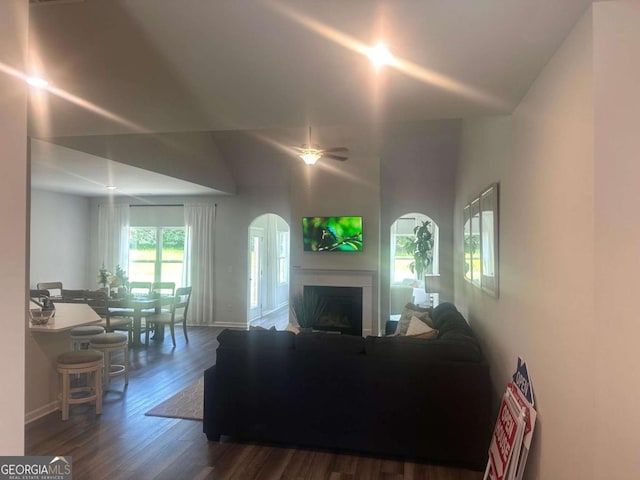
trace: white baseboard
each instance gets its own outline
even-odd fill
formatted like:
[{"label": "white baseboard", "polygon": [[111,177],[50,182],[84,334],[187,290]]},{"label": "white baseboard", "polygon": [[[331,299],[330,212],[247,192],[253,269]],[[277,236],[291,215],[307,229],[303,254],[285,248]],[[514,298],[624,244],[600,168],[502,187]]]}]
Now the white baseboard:
[{"label": "white baseboard", "polygon": [[25,424],[32,422],[48,414],[60,409],[59,401],[55,401],[48,404],[38,408],[30,412],[26,413],[25,418]]},{"label": "white baseboard", "polygon": [[234,328],[246,330],[247,329],[247,325],[245,324],[241,324],[233,322],[216,322],[213,324],[209,326],[223,328]]}]

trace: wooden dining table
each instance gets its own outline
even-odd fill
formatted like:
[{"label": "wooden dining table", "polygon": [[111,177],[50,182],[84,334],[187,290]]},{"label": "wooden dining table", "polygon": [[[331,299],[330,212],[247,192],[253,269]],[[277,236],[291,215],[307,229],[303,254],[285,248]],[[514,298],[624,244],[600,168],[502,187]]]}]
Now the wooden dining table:
[{"label": "wooden dining table", "polygon": [[[159,313],[162,307],[171,304],[174,297],[170,295],[157,295],[143,296],[135,295],[118,298],[109,298],[109,306],[110,316],[125,316],[132,317],[133,321],[132,330],[132,345],[141,345],[140,337],[142,330],[142,317]],[[158,340],[162,340],[164,331],[158,330],[155,337]]]}]

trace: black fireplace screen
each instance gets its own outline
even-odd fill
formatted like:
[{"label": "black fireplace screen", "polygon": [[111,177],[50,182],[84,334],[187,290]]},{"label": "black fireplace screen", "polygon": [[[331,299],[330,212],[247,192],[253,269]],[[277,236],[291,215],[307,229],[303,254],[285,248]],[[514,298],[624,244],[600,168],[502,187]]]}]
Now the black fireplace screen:
[{"label": "black fireplace screen", "polygon": [[311,327],[315,330],[333,331],[351,335],[362,335],[362,287],[322,286],[308,285],[304,287],[304,295],[314,292],[318,297],[323,299],[325,303],[324,311],[316,323]]}]

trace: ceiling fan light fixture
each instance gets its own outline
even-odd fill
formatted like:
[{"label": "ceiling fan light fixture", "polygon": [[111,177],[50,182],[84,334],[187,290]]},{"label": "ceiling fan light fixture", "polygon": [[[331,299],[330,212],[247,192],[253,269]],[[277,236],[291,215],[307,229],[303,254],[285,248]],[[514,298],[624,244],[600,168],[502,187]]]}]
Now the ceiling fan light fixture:
[{"label": "ceiling fan light fixture", "polygon": [[305,164],[310,165],[314,165],[321,156],[319,152],[318,151],[309,149],[310,150],[305,151],[299,155],[305,163]]}]

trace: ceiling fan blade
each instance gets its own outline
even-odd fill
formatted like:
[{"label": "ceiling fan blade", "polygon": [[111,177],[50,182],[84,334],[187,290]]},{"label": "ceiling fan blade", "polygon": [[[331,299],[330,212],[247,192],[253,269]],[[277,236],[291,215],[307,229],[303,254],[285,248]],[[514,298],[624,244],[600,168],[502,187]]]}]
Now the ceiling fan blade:
[{"label": "ceiling fan blade", "polygon": [[346,153],[350,150],[346,147],[335,147],[333,148],[323,149],[324,152],[331,153],[335,153],[342,152]]},{"label": "ceiling fan blade", "polygon": [[326,153],[322,155],[323,158],[327,158],[339,161],[345,161],[349,158],[348,157],[331,154],[326,154]]}]

